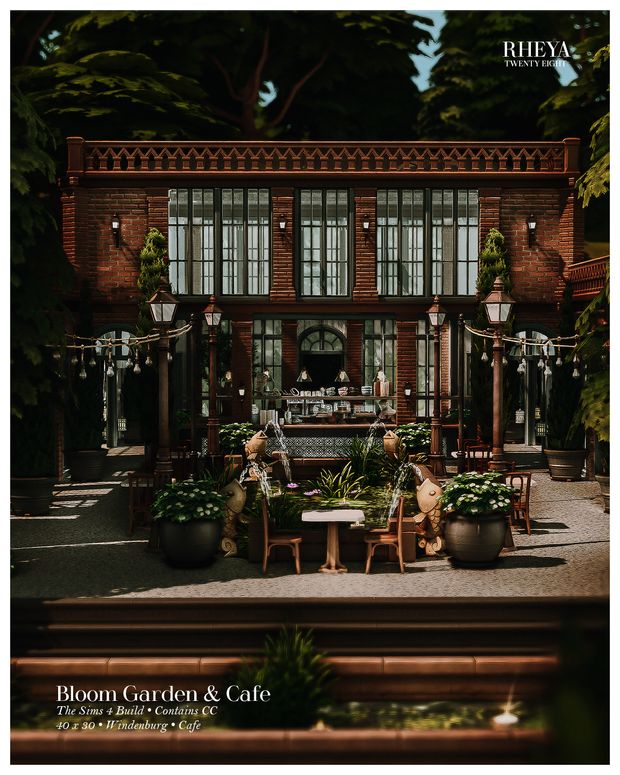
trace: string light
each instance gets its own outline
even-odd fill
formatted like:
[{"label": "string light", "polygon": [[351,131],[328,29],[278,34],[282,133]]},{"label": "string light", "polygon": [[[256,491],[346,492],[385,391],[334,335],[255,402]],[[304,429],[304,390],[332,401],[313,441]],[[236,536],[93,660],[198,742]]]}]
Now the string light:
[{"label": "string light", "polygon": [[56,350],[55,350],[53,354],[53,359],[57,361],[60,361],[62,356],[61,355],[60,351]]},{"label": "string light", "polygon": [[502,359],[502,364],[503,366],[507,366],[508,365],[508,361],[506,357],[504,355]]},{"label": "string light", "polygon": [[89,361],[88,364],[91,368],[96,366],[96,360],[93,352]]},{"label": "string light", "polygon": [[555,365],[559,367],[562,366],[563,361],[560,355],[558,355],[555,362]]},{"label": "string light", "polygon": [[526,372],[526,362],[524,358],[522,358],[520,363],[518,367],[517,368],[517,372],[520,374],[525,374]]},{"label": "string light", "polygon": [[127,368],[131,368],[133,365],[132,354],[131,347],[129,347],[129,352],[126,365]]},{"label": "string light", "polygon": [[168,352],[167,357],[168,362],[172,362],[173,358],[172,353]]},{"label": "string light", "polygon": [[73,366],[77,365],[78,361],[78,359],[77,355],[73,354],[70,360],[71,365]]},{"label": "string light", "polygon": [[112,346],[109,346],[108,351],[108,365],[106,373],[109,378],[114,377],[114,368],[112,356]]},{"label": "string light", "polygon": [[486,363],[489,359],[487,354],[486,343],[486,338],[483,342],[483,352],[481,356],[481,362]]},{"label": "string light", "polygon": [[543,372],[545,376],[550,376],[552,375],[552,371],[549,365],[548,361],[545,362],[545,367],[544,372]]}]

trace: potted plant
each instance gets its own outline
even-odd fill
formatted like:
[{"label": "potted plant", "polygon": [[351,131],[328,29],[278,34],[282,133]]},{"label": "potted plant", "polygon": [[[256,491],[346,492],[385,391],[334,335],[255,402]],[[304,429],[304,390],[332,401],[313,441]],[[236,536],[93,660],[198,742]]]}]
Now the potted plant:
[{"label": "potted plant", "polygon": [[50,421],[51,406],[38,406],[26,408],[21,418],[12,417],[11,438],[11,508],[13,513],[18,514],[39,515],[48,513],[52,498],[53,487],[56,481],[55,470],[55,446],[54,423]]},{"label": "potted plant", "polygon": [[211,561],[218,548],[222,529],[222,523],[226,514],[226,497],[213,490],[213,483],[206,479],[197,481],[191,480],[167,484],[157,495],[153,504],[153,518],[158,522],[161,548],[171,565],[186,567],[194,567],[204,565]]},{"label": "potted plant", "polygon": [[513,491],[511,487],[501,481],[501,473],[479,473],[471,472],[455,476],[446,486],[438,501],[446,514],[445,530],[444,534],[447,554],[459,563],[480,565],[495,562],[502,548],[506,529],[506,517],[511,508]]},{"label": "potted plant", "polygon": [[66,436],[65,449],[71,473],[71,481],[86,482],[101,480],[107,452],[102,446],[103,440],[103,398],[100,367],[82,366],[85,378],[76,377],[72,391],[69,397],[70,402],[67,413]]},{"label": "potted plant", "polygon": [[[101,479],[107,451],[102,449],[104,420],[101,361],[95,361],[95,366],[88,365],[95,352],[91,349],[84,349],[80,351],[70,350],[75,365],[70,366],[68,398],[66,412],[65,447],[73,481],[96,481]],[[92,336],[92,306],[89,286],[86,281],[81,288],[78,332],[81,336],[88,337]]]},{"label": "potted plant", "polygon": [[[547,457],[550,475],[553,480],[564,481],[580,480],[586,453],[584,446],[585,433],[580,411],[580,399],[582,388],[582,380],[580,363],[572,353],[563,358],[562,363],[554,367],[546,417],[547,427],[546,446],[543,451]],[[570,336],[574,331],[574,317],[572,311],[572,292],[567,284],[560,312],[559,334],[563,336]]]}]

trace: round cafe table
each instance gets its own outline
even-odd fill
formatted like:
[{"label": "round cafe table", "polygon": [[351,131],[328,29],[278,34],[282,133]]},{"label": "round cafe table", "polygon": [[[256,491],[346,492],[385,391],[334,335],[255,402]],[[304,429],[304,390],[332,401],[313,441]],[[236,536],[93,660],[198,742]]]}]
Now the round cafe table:
[{"label": "round cafe table", "polygon": [[345,573],[348,569],[340,562],[339,551],[339,536],[338,531],[339,523],[345,522],[350,523],[364,523],[364,514],[362,510],[344,508],[340,509],[307,511],[302,512],[302,522],[327,522],[327,539],[326,560],[324,564],[320,566],[319,571],[326,573]]}]

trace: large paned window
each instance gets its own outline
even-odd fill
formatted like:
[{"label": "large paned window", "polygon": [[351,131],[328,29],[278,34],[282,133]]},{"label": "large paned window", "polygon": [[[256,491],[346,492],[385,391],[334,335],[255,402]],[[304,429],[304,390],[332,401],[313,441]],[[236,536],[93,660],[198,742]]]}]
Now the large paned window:
[{"label": "large paned window", "polygon": [[379,190],[377,194],[377,251],[378,271],[377,276],[379,295],[398,296],[424,295],[424,190]]},{"label": "large paned window", "polygon": [[417,322],[416,351],[416,414],[418,418],[428,418],[432,416],[434,391],[434,341],[428,321],[424,319]]},{"label": "large paned window", "polygon": [[363,356],[364,382],[367,386],[372,384],[378,371],[382,370],[391,384],[391,391],[395,392],[396,376],[396,321],[388,319],[383,320],[378,319],[374,320],[365,320],[364,325]]},{"label": "large paned window", "polygon": [[349,232],[349,196],[347,190],[329,190],[315,189],[300,191],[301,286],[301,293],[305,296],[347,296],[349,292],[348,250]]},{"label": "large paned window", "polygon": [[282,390],[282,320],[270,320],[256,319],[253,324],[253,373],[256,375],[268,370],[273,383],[270,387],[278,390]]},{"label": "large paned window", "polygon": [[270,198],[268,189],[172,189],[169,193],[169,212],[168,245],[171,281],[174,293],[182,294],[205,295],[214,293],[225,295],[266,295],[269,291],[270,269]]},{"label": "large paned window", "polygon": [[447,296],[470,296],[475,295],[478,261],[478,191],[466,189],[395,189],[377,191],[377,269],[379,293],[384,296],[428,296],[437,294]]}]

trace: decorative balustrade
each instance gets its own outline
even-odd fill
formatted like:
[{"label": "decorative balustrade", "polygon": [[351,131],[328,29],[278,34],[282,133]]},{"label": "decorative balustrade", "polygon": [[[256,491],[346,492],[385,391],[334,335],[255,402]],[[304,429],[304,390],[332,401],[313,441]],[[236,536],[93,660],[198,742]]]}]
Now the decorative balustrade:
[{"label": "decorative balustrade", "polygon": [[573,298],[578,299],[590,299],[597,295],[602,289],[605,282],[609,260],[609,255],[576,263],[568,267],[567,271],[568,277],[572,285],[573,294]]},{"label": "decorative balustrade", "polygon": [[69,161],[68,170],[70,175],[132,174],[137,175],[164,174],[185,175],[226,173],[235,175],[286,174],[354,175],[381,174],[393,175],[417,173],[432,174],[564,174],[577,172],[579,139],[570,138],[559,142],[533,142],[517,143],[495,142],[388,142],[384,143],[344,142],[228,142],[86,141],[81,138],[68,138]]}]

